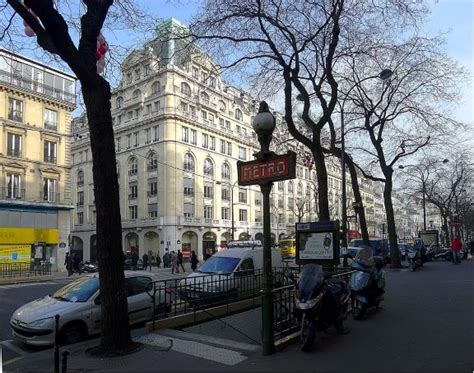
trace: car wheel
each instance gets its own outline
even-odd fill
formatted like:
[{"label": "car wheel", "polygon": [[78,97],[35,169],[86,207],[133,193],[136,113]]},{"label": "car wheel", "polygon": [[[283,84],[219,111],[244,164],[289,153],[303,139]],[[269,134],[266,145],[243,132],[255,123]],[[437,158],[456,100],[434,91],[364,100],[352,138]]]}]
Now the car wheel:
[{"label": "car wheel", "polygon": [[60,344],[64,345],[73,344],[85,339],[87,334],[84,325],[79,322],[71,322],[62,327],[59,333],[59,338]]}]

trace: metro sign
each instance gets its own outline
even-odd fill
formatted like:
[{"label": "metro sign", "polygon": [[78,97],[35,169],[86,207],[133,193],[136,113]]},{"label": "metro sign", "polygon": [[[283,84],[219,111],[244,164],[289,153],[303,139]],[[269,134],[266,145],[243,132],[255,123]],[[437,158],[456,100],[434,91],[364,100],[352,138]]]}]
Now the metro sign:
[{"label": "metro sign", "polygon": [[263,184],[274,181],[278,181],[290,179],[294,179],[296,176],[296,152],[290,151],[286,154],[272,156],[264,160],[257,160],[246,162],[237,161],[238,175],[238,184],[244,186],[248,185]]}]

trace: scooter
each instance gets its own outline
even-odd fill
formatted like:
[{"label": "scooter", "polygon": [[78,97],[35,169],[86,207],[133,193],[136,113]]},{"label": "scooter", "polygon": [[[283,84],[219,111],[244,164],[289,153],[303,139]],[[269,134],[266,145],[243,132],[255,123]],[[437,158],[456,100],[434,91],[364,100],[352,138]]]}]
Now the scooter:
[{"label": "scooter", "polygon": [[94,273],[98,271],[98,267],[95,265],[88,262],[84,262],[86,263],[81,263],[81,272],[86,273]]},{"label": "scooter", "polygon": [[295,315],[301,322],[301,349],[307,353],[312,349],[317,331],[323,331],[332,326],[336,328],[339,334],[344,334],[348,332],[344,327],[343,322],[347,318],[350,296],[350,292],[346,283],[342,279],[331,278],[331,275],[325,274],[321,266],[313,264],[307,264],[302,268],[299,280],[296,286],[295,301]]},{"label": "scooter", "polygon": [[413,248],[408,250],[408,259],[409,261],[410,269],[413,273],[417,269],[423,266],[423,262],[422,257],[420,250],[418,250]]},{"label": "scooter", "polygon": [[385,288],[385,275],[382,269],[385,265],[384,259],[378,256],[372,257],[370,252],[365,253],[361,250],[350,266],[357,271],[352,274],[350,283],[352,303],[352,311],[354,319],[362,319],[369,309],[377,309],[384,298]]}]

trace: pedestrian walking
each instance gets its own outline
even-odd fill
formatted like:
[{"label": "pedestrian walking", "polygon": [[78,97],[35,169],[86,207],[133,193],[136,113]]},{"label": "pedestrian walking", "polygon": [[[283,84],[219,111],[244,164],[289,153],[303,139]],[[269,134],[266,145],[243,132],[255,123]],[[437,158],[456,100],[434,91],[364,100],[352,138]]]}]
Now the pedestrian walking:
[{"label": "pedestrian walking", "polygon": [[185,272],[185,270],[183,264],[183,254],[179,249],[178,251],[177,258],[178,258],[177,262],[178,266],[178,270],[180,266],[181,267],[183,271],[184,274]]},{"label": "pedestrian walking", "polygon": [[143,269],[146,270],[147,270],[147,269],[149,262],[149,257],[147,253],[144,253],[142,257],[143,265]]},{"label": "pedestrian walking", "polygon": [[193,272],[195,271],[199,262],[199,261],[196,254],[194,250],[193,249],[191,256],[191,268]]},{"label": "pedestrian walking", "polygon": [[179,273],[178,262],[178,258],[175,252],[173,250],[170,255],[171,265],[172,274],[177,273]]},{"label": "pedestrian walking", "polygon": [[455,264],[459,264],[461,263],[460,252],[461,248],[462,250],[462,243],[458,236],[455,236],[452,242],[451,243],[451,248],[453,255],[453,263]]},{"label": "pedestrian walking", "polygon": [[64,263],[66,267],[68,274],[68,276],[71,276],[73,272],[72,259],[69,253],[70,252],[66,253],[65,261]]},{"label": "pedestrian walking", "polygon": [[73,252],[72,258],[72,262],[73,272],[77,272],[80,276],[81,272],[80,264],[81,262],[81,258],[74,253]]},{"label": "pedestrian walking", "polygon": [[168,249],[166,249],[166,251],[164,255],[163,260],[164,268],[168,268],[170,265],[171,258],[169,252],[168,254]]},{"label": "pedestrian walking", "polygon": [[161,263],[162,261],[160,256],[159,253],[158,253],[156,257],[156,264],[159,269],[161,267]]}]

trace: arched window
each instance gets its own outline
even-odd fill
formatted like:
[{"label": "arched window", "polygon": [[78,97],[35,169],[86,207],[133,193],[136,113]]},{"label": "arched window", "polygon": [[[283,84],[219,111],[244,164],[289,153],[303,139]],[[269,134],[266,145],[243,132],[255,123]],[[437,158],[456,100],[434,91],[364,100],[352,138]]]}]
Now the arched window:
[{"label": "arched window", "polygon": [[79,170],[77,174],[77,186],[83,186],[84,184],[84,174],[82,170]]},{"label": "arched window", "polygon": [[229,164],[225,163],[222,166],[221,175],[223,179],[230,179],[231,173],[230,167]]},{"label": "arched window", "polygon": [[141,91],[138,89],[136,89],[133,93],[133,98],[137,98],[141,96]]},{"label": "arched window", "polygon": [[298,183],[297,189],[297,193],[298,195],[302,195],[303,193],[303,187],[301,183],[302,182]]},{"label": "arched window", "polygon": [[209,96],[206,92],[202,92],[201,95],[201,101],[206,104],[209,104]]},{"label": "arched window", "polygon": [[157,169],[158,162],[157,161],[157,157],[155,153],[153,152],[152,152],[148,155],[147,160],[147,170],[150,171],[156,171]]},{"label": "arched window", "polygon": [[310,184],[307,184],[306,187],[306,195],[309,196],[311,195],[311,188]]},{"label": "arched window", "polygon": [[191,154],[187,153],[184,157],[184,162],[183,167],[185,171],[190,172],[194,172],[195,168],[195,164],[193,156]]},{"label": "arched window", "polygon": [[123,97],[119,96],[118,98],[117,96],[116,103],[116,107],[117,109],[122,107],[123,103]]},{"label": "arched window", "polygon": [[154,94],[156,94],[161,92],[161,85],[159,81],[157,81],[153,83],[151,87],[153,95]]},{"label": "arched window", "polygon": [[187,96],[191,96],[191,89],[189,85],[187,83],[183,82],[182,84],[181,82],[181,93]]},{"label": "arched window", "polygon": [[289,181],[288,186],[288,191],[289,193],[293,193],[294,192],[294,188],[293,181]]},{"label": "arched window", "polygon": [[137,175],[138,171],[138,162],[136,158],[132,157],[129,161],[129,175]]},{"label": "arched window", "polygon": [[214,167],[212,161],[208,158],[206,158],[204,162],[204,166],[203,171],[204,175],[208,176],[213,177],[214,173]]},{"label": "arched window", "polygon": [[218,106],[219,104],[219,109],[221,112],[225,112],[226,110],[226,105],[224,101],[220,100],[219,101]]},{"label": "arched window", "polygon": [[236,109],[235,112],[235,119],[239,120],[240,122],[243,118],[242,111],[240,109]]}]

